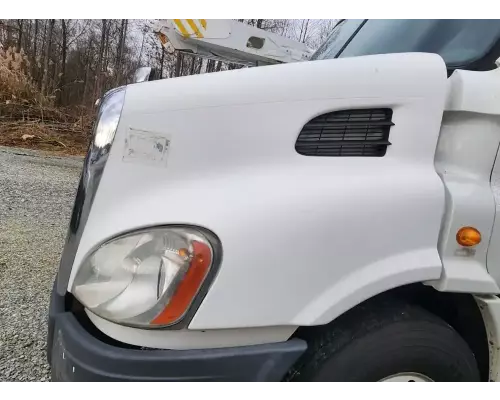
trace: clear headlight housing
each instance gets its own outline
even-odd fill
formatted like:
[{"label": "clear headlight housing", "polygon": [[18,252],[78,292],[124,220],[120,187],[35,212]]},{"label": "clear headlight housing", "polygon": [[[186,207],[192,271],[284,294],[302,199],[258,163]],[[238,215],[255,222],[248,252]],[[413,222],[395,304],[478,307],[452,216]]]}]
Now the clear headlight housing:
[{"label": "clear headlight housing", "polygon": [[200,290],[213,264],[214,250],[206,234],[197,229],[189,227],[172,227],[170,228],[153,228],[121,236],[105,243],[86,258],[77,273],[72,288],[73,295],[91,312],[106,319],[126,325],[145,327],[162,327],[171,325],[182,319]]}]

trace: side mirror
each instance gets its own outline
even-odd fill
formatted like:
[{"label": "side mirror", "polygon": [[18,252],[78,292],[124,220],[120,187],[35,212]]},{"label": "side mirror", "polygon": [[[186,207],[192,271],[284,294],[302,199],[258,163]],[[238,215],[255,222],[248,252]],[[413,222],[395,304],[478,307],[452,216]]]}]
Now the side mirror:
[{"label": "side mirror", "polygon": [[148,81],[151,73],[152,68],[148,67],[139,67],[135,72],[133,81],[134,83],[138,83],[146,81]]},{"label": "side mirror", "polygon": [[134,83],[138,83],[146,81],[151,81],[156,79],[156,70],[150,67],[139,67],[135,72],[133,81]]}]

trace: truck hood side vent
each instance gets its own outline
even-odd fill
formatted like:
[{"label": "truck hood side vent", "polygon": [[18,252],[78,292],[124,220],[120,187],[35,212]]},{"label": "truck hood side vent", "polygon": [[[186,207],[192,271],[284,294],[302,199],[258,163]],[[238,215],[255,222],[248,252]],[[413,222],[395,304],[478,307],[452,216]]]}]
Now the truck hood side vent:
[{"label": "truck hood side vent", "polygon": [[392,110],[387,108],[379,108],[375,109],[358,109],[337,111],[321,115],[308,122],[303,128],[296,142],[295,149],[299,154],[307,156],[343,157],[383,157],[386,153],[387,147],[392,144],[389,141],[389,134],[392,124]]}]

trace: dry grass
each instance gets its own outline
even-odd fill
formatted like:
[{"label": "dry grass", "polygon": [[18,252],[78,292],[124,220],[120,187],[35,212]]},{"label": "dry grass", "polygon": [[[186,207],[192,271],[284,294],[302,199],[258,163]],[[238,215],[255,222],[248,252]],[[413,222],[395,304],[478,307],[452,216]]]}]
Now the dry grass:
[{"label": "dry grass", "polygon": [[0,49],[0,145],[21,147],[44,150],[64,154],[85,154],[90,137],[92,121],[88,110],[83,108],[63,109],[54,106],[53,97],[42,95],[32,80],[29,74],[30,65],[23,52],[15,52],[11,47],[5,51]]},{"label": "dry grass", "polygon": [[31,80],[28,73],[30,65],[22,50],[18,53],[9,47],[6,51],[0,48],[0,101],[7,104],[11,101],[19,100],[25,103],[44,105],[49,101],[45,97],[39,96],[39,92]]}]

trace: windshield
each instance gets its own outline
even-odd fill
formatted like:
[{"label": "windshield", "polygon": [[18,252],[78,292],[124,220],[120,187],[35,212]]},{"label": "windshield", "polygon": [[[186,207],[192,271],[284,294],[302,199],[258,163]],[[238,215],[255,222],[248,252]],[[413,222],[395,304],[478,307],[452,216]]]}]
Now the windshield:
[{"label": "windshield", "polygon": [[497,41],[500,36],[500,20],[360,20],[344,20],[337,25],[328,39],[313,56],[312,59],[326,59],[330,58],[406,52],[418,52],[437,53],[442,57],[448,66],[455,66],[468,64],[484,56]]}]

